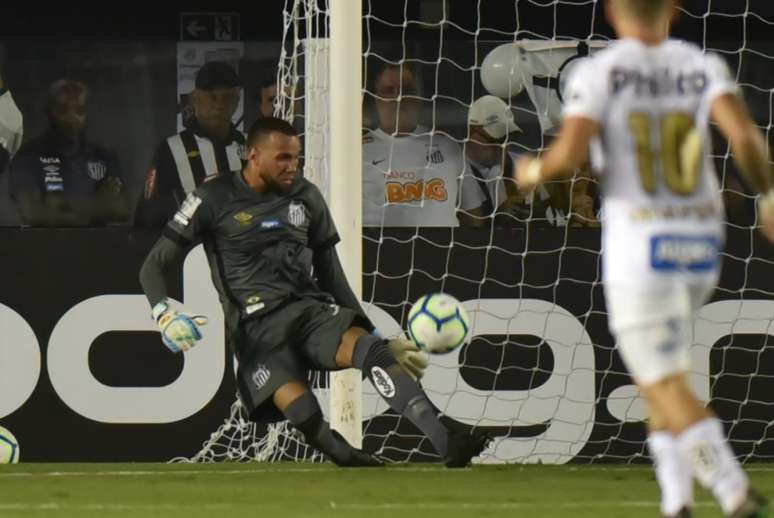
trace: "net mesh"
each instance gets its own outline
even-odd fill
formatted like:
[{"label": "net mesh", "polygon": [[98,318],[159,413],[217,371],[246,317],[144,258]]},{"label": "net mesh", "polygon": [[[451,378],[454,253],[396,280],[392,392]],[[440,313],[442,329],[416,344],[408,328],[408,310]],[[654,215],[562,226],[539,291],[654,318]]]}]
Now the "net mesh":
[{"label": "net mesh", "polygon": [[[456,196],[459,213],[485,224],[476,229],[373,226],[364,230],[364,299],[369,305],[369,314],[385,336],[400,334],[412,302],[425,293],[444,290],[465,301],[477,336],[458,353],[435,357],[422,385],[450,428],[485,428],[499,437],[482,458],[484,462],[636,462],[647,459],[642,422],[646,411],[608,336],[599,272],[599,236],[595,211],[585,209],[584,201],[596,195],[596,183],[581,173],[568,183],[556,183],[539,199],[515,200],[504,215],[469,211]],[[377,100],[386,100],[373,85],[376,71],[388,64],[416,74],[416,89],[399,88],[400,102],[418,104],[420,134],[467,149],[471,141],[466,116],[472,102],[486,93],[480,75],[485,56],[500,45],[518,42],[523,84],[509,85],[513,92],[525,89],[508,100],[521,131],[503,148],[512,154],[540,151],[551,139],[561,106],[562,72],[575,57],[594,52],[613,36],[603,23],[603,2],[592,0],[516,0],[512,2],[457,1],[395,2],[371,0],[364,6],[364,132],[380,127]],[[701,398],[710,403],[727,426],[734,448],[743,460],[774,460],[774,350],[769,337],[774,312],[771,261],[755,231],[754,198],[739,180],[726,142],[717,141],[714,155],[730,220],[723,279],[710,304],[699,313],[693,332],[691,382]],[[720,2],[708,0],[685,2],[676,34],[728,59],[756,119],[771,143],[774,47],[765,34],[774,28],[773,10],[763,1]],[[329,172],[325,158],[324,116],[309,111],[323,97],[327,79],[318,46],[303,41],[327,35],[328,9],[316,0],[286,1],[283,49],[279,64],[277,113],[307,130],[303,138],[320,142],[306,146],[307,172],[325,193]],[[239,403],[193,461],[306,459],[320,460],[286,424],[258,427],[246,421]],[[364,448],[397,461],[437,460],[427,440],[406,419],[391,413],[367,382],[364,388]],[[327,395],[325,376],[312,379],[324,407]],[[390,174],[399,158],[393,146],[383,172]],[[505,199],[513,195],[506,184]]]}]

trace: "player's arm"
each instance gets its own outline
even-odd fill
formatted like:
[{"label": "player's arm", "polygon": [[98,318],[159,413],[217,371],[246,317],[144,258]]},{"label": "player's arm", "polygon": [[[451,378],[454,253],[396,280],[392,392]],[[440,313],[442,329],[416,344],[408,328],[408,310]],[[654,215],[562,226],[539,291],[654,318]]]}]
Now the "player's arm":
[{"label": "player's arm", "polygon": [[739,97],[733,94],[726,94],[719,97],[711,104],[711,116],[729,142],[733,151],[734,156],[745,178],[758,193],[766,193],[774,188],[774,177],[771,166],[768,160],[768,151],[764,136],[752,119],[746,107]]},{"label": "player's arm", "polygon": [[762,133],[752,119],[746,107],[739,97],[731,92],[720,96],[714,100],[711,106],[711,115],[723,134],[729,141],[734,155],[743,175],[752,188],[763,195],[759,203],[759,222],[762,231],[770,241],[774,241],[774,176],[771,165],[768,160],[768,147]]},{"label": "player's arm", "polygon": [[515,179],[520,189],[529,190],[547,181],[571,177],[576,169],[580,167],[588,161],[589,147],[593,139],[598,133],[600,129],[599,124],[594,120],[584,117],[569,117],[563,122],[559,135],[540,159],[534,156],[525,156],[519,159],[516,169]]},{"label": "player's arm", "polygon": [[[351,288],[345,274],[334,245],[316,248],[313,252],[313,265],[318,284],[323,291],[329,293],[340,306],[351,309],[365,318],[358,298],[354,293]],[[373,329],[372,325],[369,331]]]},{"label": "player's arm", "polygon": [[172,301],[169,297],[165,279],[165,273],[171,265],[178,264],[182,261],[191,245],[197,240],[211,217],[208,206],[202,207],[203,201],[196,192],[189,196],[164,230],[162,235],[148,254],[140,270],[140,283],[152,309],[152,316],[159,326],[164,344],[173,352],[186,351],[195,345],[202,337],[199,327],[207,323],[207,318],[200,315],[194,315],[174,310]]}]

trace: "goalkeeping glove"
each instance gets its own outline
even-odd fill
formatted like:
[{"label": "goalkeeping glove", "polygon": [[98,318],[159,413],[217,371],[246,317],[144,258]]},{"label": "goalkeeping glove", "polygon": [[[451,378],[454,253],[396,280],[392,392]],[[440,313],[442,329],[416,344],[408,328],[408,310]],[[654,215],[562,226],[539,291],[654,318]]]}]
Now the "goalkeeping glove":
[{"label": "goalkeeping glove", "polygon": [[171,308],[168,298],[155,305],[152,311],[153,317],[160,329],[162,340],[166,347],[175,353],[188,350],[196,344],[202,337],[199,327],[206,324],[208,320],[207,317],[200,315],[193,315],[176,311]]},{"label": "goalkeeping glove", "polygon": [[401,338],[394,338],[387,343],[388,347],[400,365],[413,377],[417,380],[421,379],[428,364],[428,359],[427,355],[419,350],[414,342]]}]

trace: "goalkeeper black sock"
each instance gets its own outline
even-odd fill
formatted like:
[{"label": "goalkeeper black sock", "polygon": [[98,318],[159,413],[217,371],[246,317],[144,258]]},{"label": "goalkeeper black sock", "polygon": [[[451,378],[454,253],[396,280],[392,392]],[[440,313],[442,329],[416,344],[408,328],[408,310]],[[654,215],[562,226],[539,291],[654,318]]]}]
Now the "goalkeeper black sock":
[{"label": "goalkeeper black sock", "polygon": [[328,424],[324,419],[318,402],[312,393],[308,391],[301,396],[294,400],[283,412],[285,416],[292,425],[304,434],[307,443],[330,457],[333,462],[340,465],[350,462],[352,447],[344,440],[333,434]]},{"label": "goalkeeper black sock", "polygon": [[448,451],[448,430],[440,421],[431,403],[418,383],[404,371],[388,348],[386,342],[370,334],[366,334],[358,338],[353,355],[353,366],[363,371],[380,394],[393,410],[406,417],[426,435],[440,456],[445,457]]}]

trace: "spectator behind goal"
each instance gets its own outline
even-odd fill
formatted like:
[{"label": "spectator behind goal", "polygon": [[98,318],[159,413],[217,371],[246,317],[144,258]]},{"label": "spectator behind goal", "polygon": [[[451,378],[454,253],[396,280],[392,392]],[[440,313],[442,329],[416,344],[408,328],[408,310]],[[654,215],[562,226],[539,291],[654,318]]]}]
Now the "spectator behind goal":
[{"label": "spectator behind goal", "polygon": [[117,159],[113,153],[86,138],[89,88],[83,83],[61,78],[49,87],[46,110],[50,125],[45,134],[23,145],[11,162],[9,174],[9,189],[24,225],[33,226],[71,227],[125,222],[128,218],[128,205],[124,198],[122,177]]},{"label": "spectator behind goal", "polygon": [[455,227],[459,224],[456,215],[458,192],[458,179],[463,170],[463,159],[460,146],[449,138],[419,125],[420,99],[415,72],[406,65],[383,64],[375,75],[373,90],[378,121],[378,127],[365,133],[363,139],[363,226],[427,227]]},{"label": "spectator behind goal", "polygon": [[231,122],[240,100],[239,82],[236,72],[229,64],[219,61],[210,61],[201,67],[196,76],[195,87],[191,95],[194,109],[194,115],[189,126],[183,131],[163,140],[156,148],[152,166],[146,175],[145,186],[138,200],[134,220],[136,226],[160,228],[171,218],[187,195],[207,179],[221,173],[241,170],[244,153],[245,137]]}]

